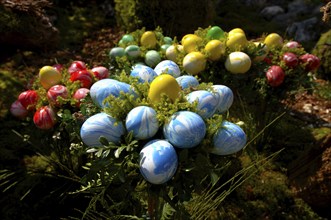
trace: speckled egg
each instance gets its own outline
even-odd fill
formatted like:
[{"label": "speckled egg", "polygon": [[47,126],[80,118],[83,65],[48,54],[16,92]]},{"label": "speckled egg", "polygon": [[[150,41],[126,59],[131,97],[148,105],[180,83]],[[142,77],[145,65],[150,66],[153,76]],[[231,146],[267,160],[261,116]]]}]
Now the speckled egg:
[{"label": "speckled egg", "polygon": [[122,122],[117,120],[111,116],[105,113],[101,112],[94,115],[88,118],[83,124],[80,130],[80,135],[82,140],[87,146],[92,147],[100,147],[104,146],[100,143],[99,138],[102,137],[106,138],[110,142],[112,142],[116,144],[120,142],[121,136],[125,134],[125,129]]},{"label": "speckled egg", "polygon": [[219,103],[219,101],[214,94],[205,90],[198,90],[190,93],[186,96],[187,101],[191,103],[195,102],[196,101],[198,102],[197,107],[197,114],[199,114],[204,119],[212,117],[216,110]]},{"label": "speckled egg", "polygon": [[176,78],[176,80],[182,89],[185,89],[198,86],[199,84],[199,83],[198,79],[193,76],[189,75],[183,75],[181,76]]},{"label": "speckled egg", "polygon": [[216,132],[213,138],[213,146],[210,151],[212,153],[218,155],[229,155],[237,152],[244,148],[245,144],[246,146],[247,138],[245,132],[243,131],[241,127],[233,123],[226,121],[225,120],[222,124],[221,128]]},{"label": "speckled egg", "polygon": [[163,74],[161,73],[166,73],[171,75],[176,78],[180,76],[181,74],[180,68],[179,67],[174,61],[168,60],[164,60],[160,62],[159,62],[154,69],[154,70],[157,74],[158,75]]},{"label": "speckled egg", "polygon": [[134,139],[135,138],[141,140],[145,140],[150,138],[154,136],[158,130],[159,128],[159,124],[157,119],[157,115],[156,111],[152,108],[147,106],[139,106],[134,108],[127,114],[127,116],[125,122],[126,128],[128,132],[133,132]]},{"label": "speckled egg", "polygon": [[215,113],[223,113],[227,111],[231,106],[233,103],[234,96],[232,90],[228,87],[224,85],[213,85],[212,87],[216,93],[215,94],[219,101],[218,100],[218,104]]},{"label": "speckled egg", "polygon": [[151,67],[139,64],[140,65],[135,65],[133,69],[131,71],[130,76],[138,78],[138,81],[142,83],[147,82],[149,83],[153,81],[153,80],[157,75],[155,71]]},{"label": "speckled egg", "polygon": [[151,141],[146,144],[140,152],[140,156],[139,161],[140,172],[145,180],[153,184],[162,184],[170,180],[174,175],[177,169],[178,165],[178,158],[175,150],[173,146],[168,142],[164,140],[157,139]]},{"label": "speckled egg", "polygon": [[168,122],[163,126],[163,133],[166,139],[172,144],[176,147],[181,148],[192,148],[200,144],[204,137],[206,133],[206,126],[201,116],[196,113],[189,111],[179,111],[172,115]]}]

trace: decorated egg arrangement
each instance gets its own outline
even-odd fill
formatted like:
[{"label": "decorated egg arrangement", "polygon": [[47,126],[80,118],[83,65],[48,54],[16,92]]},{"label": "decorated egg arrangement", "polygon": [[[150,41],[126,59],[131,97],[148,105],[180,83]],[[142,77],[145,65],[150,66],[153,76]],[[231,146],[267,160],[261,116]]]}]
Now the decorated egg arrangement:
[{"label": "decorated egg arrangement", "polygon": [[149,82],[149,83],[153,81],[153,80],[157,75],[157,74],[151,67],[144,65],[135,65],[133,69],[131,70],[130,75],[130,76],[138,78],[138,81],[142,83],[145,82]]},{"label": "decorated egg arrangement", "polygon": [[217,108],[219,103],[218,96],[215,95],[210,92],[203,90],[199,90],[189,93],[186,97],[189,103],[197,102],[197,114],[199,114],[203,119],[209,118],[213,116]]}]

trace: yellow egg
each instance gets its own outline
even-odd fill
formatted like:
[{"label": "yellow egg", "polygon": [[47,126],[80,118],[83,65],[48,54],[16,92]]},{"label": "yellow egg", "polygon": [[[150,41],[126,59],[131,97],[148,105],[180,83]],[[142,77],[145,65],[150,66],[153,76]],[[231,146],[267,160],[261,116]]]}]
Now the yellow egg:
[{"label": "yellow egg", "polygon": [[160,101],[163,94],[164,94],[169,97],[172,101],[174,101],[179,97],[179,93],[181,89],[178,83],[174,77],[172,75],[168,74],[162,74],[158,76],[151,82],[148,94],[148,98],[150,99],[152,103],[156,103]]},{"label": "yellow egg", "polygon": [[166,55],[167,59],[171,60],[175,62],[177,62],[177,58],[178,54],[183,52],[183,46],[178,44],[179,45],[173,45],[169,46],[166,50]]},{"label": "yellow egg", "polygon": [[62,77],[61,73],[53,67],[51,66],[45,66],[41,68],[39,72],[39,79],[42,86],[46,89],[48,89],[54,85],[55,85],[61,82]]},{"label": "yellow egg", "polygon": [[239,51],[246,47],[248,43],[248,41],[245,34],[241,33],[237,32],[239,33],[234,33],[228,36],[226,43],[226,45],[230,50],[235,51]]},{"label": "yellow egg", "polygon": [[283,44],[283,39],[279,34],[275,33],[272,33],[268,35],[267,36],[264,41],[264,42],[267,46],[268,48],[275,47],[281,47]]},{"label": "yellow egg", "polygon": [[254,44],[258,49],[257,54],[253,59],[254,62],[260,62],[264,60],[264,59],[267,55],[269,51],[269,50],[267,46],[267,45],[261,42],[254,42]]},{"label": "yellow egg", "polygon": [[202,38],[199,37],[199,36],[192,34],[188,34],[183,37],[181,43],[183,46],[184,51],[187,53],[193,52],[198,50],[199,45],[202,43]]},{"label": "yellow egg", "polygon": [[241,73],[241,74],[245,73],[250,69],[251,65],[251,60],[249,56],[246,53],[242,52],[234,52],[230,53],[226,60],[225,64],[225,68],[230,72],[236,74]]},{"label": "yellow egg", "polygon": [[140,42],[141,46],[143,46],[149,49],[151,48],[155,48],[155,47],[157,43],[157,39],[155,33],[151,31],[147,31],[143,33],[141,37]]},{"label": "yellow egg", "polygon": [[219,40],[212,40],[208,42],[205,47],[205,51],[207,52],[207,56],[209,60],[214,61],[219,60],[222,55],[223,53],[224,55],[225,49],[223,43]]},{"label": "yellow egg", "polygon": [[195,75],[204,70],[206,66],[206,59],[204,55],[202,53],[198,52],[191,52],[184,57],[183,62],[183,67],[186,72],[190,74]]},{"label": "yellow egg", "polygon": [[228,34],[229,36],[233,34],[240,33],[244,34],[245,36],[245,32],[240,28],[235,28],[231,30],[228,32]]}]

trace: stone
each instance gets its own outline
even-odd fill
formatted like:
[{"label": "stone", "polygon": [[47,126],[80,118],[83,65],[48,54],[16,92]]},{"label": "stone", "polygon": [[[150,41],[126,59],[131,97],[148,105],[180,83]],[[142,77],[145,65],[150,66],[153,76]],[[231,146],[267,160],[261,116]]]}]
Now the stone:
[{"label": "stone", "polygon": [[264,18],[268,20],[270,20],[274,17],[280,14],[282,14],[286,11],[283,8],[277,5],[273,5],[275,6],[270,6],[263,8],[261,12],[260,11],[260,15]]}]

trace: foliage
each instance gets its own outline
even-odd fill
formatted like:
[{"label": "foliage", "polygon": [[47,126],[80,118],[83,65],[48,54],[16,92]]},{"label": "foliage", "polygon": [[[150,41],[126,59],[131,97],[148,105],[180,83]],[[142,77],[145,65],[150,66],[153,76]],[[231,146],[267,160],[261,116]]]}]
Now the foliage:
[{"label": "foliage", "polygon": [[330,80],[331,78],[331,62],[330,64],[331,56],[331,30],[328,31],[322,34],[320,38],[316,44],[312,52],[314,54],[321,58],[321,65],[316,75],[317,78],[321,78],[326,80]]}]

